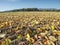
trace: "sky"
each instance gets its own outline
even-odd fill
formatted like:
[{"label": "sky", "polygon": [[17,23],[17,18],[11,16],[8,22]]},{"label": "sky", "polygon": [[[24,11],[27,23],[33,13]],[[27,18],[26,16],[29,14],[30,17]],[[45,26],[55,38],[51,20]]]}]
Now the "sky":
[{"label": "sky", "polygon": [[0,0],[0,11],[10,10],[23,8],[53,8],[60,9],[60,0]]}]

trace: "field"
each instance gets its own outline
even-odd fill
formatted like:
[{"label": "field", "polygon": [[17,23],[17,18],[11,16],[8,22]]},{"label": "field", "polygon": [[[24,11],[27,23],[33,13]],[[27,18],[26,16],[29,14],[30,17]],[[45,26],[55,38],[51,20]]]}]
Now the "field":
[{"label": "field", "polygon": [[0,45],[60,45],[60,12],[6,12],[4,13],[0,13]]}]

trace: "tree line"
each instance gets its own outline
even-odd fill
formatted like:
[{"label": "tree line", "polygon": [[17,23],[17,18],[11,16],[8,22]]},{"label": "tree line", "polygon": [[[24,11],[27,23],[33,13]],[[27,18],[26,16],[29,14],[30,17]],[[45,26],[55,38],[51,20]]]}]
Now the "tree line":
[{"label": "tree line", "polygon": [[24,11],[53,11],[60,12],[60,9],[48,9],[36,8],[23,8],[21,9],[17,9],[6,11],[4,12],[13,12]]}]

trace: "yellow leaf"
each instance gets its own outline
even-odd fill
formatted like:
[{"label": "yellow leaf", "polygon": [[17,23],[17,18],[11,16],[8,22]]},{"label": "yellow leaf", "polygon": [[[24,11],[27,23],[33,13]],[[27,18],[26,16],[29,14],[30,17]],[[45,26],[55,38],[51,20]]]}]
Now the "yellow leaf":
[{"label": "yellow leaf", "polygon": [[60,35],[60,31],[56,31],[53,33],[57,33],[55,34]]},{"label": "yellow leaf", "polygon": [[25,36],[28,38],[25,38],[29,41],[30,41],[30,37],[29,33]]},{"label": "yellow leaf", "polygon": [[31,35],[27,34],[27,38],[30,38],[30,36]]},{"label": "yellow leaf", "polygon": [[51,29],[51,30],[55,30],[53,29],[55,28],[52,24]]},{"label": "yellow leaf", "polygon": [[32,38],[30,38],[30,42],[34,43],[32,42],[36,41]]},{"label": "yellow leaf", "polygon": [[19,35],[18,34],[17,39],[20,39],[21,37],[21,35]]}]

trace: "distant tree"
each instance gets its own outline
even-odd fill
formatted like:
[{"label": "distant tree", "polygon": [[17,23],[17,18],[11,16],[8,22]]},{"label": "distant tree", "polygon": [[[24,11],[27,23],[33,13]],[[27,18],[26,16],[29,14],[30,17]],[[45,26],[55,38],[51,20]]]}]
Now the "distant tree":
[{"label": "distant tree", "polygon": [[3,12],[13,12],[24,11],[51,11],[60,12],[60,9],[53,9],[55,8],[51,9],[53,8],[49,9],[45,9],[39,8],[41,9],[35,8],[21,8],[23,9],[18,9],[6,11]]}]

